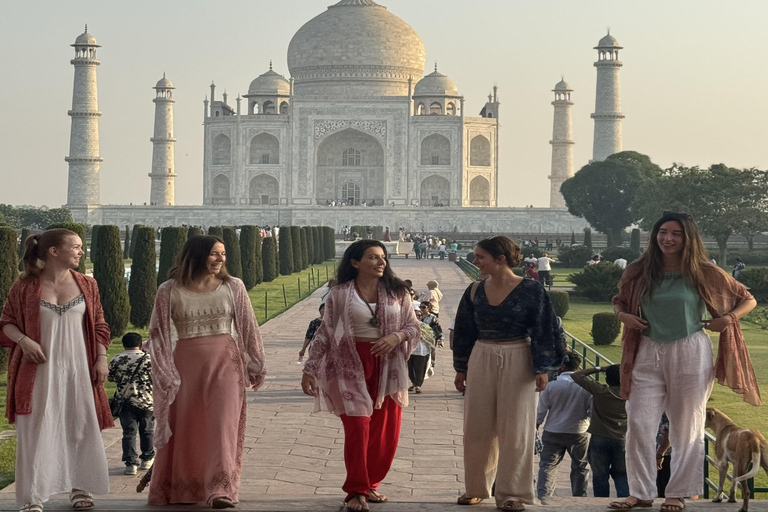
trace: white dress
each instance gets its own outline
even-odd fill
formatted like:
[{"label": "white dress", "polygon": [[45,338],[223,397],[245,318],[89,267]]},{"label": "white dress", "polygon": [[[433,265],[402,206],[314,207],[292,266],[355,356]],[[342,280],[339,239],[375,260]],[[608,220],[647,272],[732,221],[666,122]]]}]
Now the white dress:
[{"label": "white dress", "polygon": [[98,494],[109,493],[109,479],[106,455],[97,418],[84,340],[83,319],[86,310],[85,299],[81,296],[62,306],[40,301],[41,346],[48,362],[37,366],[33,390],[31,415],[17,415],[16,497],[19,504],[46,502],[51,495],[70,492],[74,488]]}]

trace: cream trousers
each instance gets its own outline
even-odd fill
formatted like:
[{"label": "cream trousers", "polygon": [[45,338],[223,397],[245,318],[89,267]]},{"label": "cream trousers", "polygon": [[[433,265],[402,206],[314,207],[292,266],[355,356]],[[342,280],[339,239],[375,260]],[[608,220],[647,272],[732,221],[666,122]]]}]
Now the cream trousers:
[{"label": "cream trousers", "polygon": [[669,344],[658,344],[643,335],[634,363],[630,396],[626,403],[628,426],[626,442],[626,463],[630,495],[645,500],[657,498],[656,477],[656,438],[662,413],[666,412],[670,425],[669,436],[671,447],[671,477],[664,493],[668,497],[686,497],[701,494],[703,490],[704,434],[706,404],[712,390],[713,378],[713,356],[711,340],[703,330]]},{"label": "cream trousers", "polygon": [[533,373],[530,344],[496,345],[479,341],[474,347],[468,363],[467,384],[464,405],[464,454],[466,493],[469,497],[490,498],[492,485],[496,481],[495,496],[496,502],[499,507],[507,500],[520,500],[529,504],[534,504],[534,453],[535,429],[538,395],[535,391],[535,377]]}]

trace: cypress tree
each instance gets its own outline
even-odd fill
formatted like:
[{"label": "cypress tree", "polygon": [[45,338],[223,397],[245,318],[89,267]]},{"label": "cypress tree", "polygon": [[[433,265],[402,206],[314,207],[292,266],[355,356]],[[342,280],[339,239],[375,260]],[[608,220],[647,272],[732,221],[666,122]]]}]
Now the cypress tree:
[{"label": "cypress tree", "polygon": [[223,237],[226,253],[226,264],[227,271],[232,277],[242,278],[243,273],[241,256],[240,245],[235,228],[231,227],[223,227]]},{"label": "cypress tree", "polygon": [[293,256],[293,272],[300,272],[303,268],[303,262],[301,242],[301,228],[298,226],[290,226],[292,244]]},{"label": "cypress tree", "polygon": [[210,226],[208,229],[207,234],[210,235],[217,236],[223,239],[223,227],[221,226]]},{"label": "cypress tree", "polygon": [[326,260],[330,260],[335,259],[336,255],[335,236],[335,232],[334,228],[326,226],[324,227],[325,235],[324,239],[325,243],[325,248],[326,252],[325,257]]},{"label": "cypress tree", "polygon": [[204,233],[203,229],[201,227],[197,226],[189,226],[188,229],[188,239],[193,237],[194,236],[199,235],[203,235]]},{"label": "cypress tree", "polygon": [[589,227],[584,229],[584,246],[589,248],[591,252],[593,249],[591,232],[591,228],[589,228]]},{"label": "cypress tree", "polygon": [[125,237],[123,249],[123,259],[129,259],[130,255],[131,235],[128,224],[125,228]]},{"label": "cypress tree", "polygon": [[289,275],[293,273],[294,269],[294,248],[292,240],[292,233],[289,226],[279,227],[278,245],[279,243],[279,273],[282,275]]},{"label": "cypress tree", "polygon": [[[78,234],[82,242],[82,249],[85,255],[87,252],[86,230],[83,224],[71,222],[64,222],[62,223],[56,223],[48,226],[46,229],[56,229],[58,228],[67,229]],[[86,258],[85,256],[80,259],[80,263],[77,271],[83,274],[86,272]]]},{"label": "cypress tree", "polygon": [[321,235],[321,226],[313,226],[312,230],[314,249],[314,260],[315,264],[320,264],[324,261],[323,254],[323,247]]},{"label": "cypress tree", "polygon": [[637,253],[641,252],[640,228],[635,228],[631,230],[630,248]]},{"label": "cypress tree", "polygon": [[186,242],[187,230],[181,227],[164,227],[161,233],[161,243],[159,263],[159,268],[157,278],[157,282],[158,286],[168,279],[168,274],[174,263],[176,256],[181,250]]},{"label": "cypress tree", "polygon": [[18,260],[19,262],[18,267],[19,271],[24,271],[23,263],[23,259],[25,251],[25,244],[26,240],[30,235],[32,231],[28,228],[22,228],[19,246],[18,253]]},{"label": "cypress tree", "polygon": [[613,232],[612,228],[606,228],[606,232],[605,232],[607,240],[607,248],[609,248],[613,247],[617,245]]},{"label": "cypress tree", "polygon": [[99,227],[96,244],[93,248],[98,255],[94,264],[93,278],[97,281],[105,320],[109,326],[112,338],[120,337],[124,332],[130,318],[130,308],[128,292],[126,285],[124,262],[122,256],[123,252],[121,242],[120,229],[116,226],[104,225]]},{"label": "cypress tree", "polygon": [[[138,224],[134,224],[132,229],[131,242],[129,250],[129,258],[133,258],[135,250],[136,240],[137,233],[139,228],[144,226]],[[153,229],[153,234],[154,232],[154,227]]]},{"label": "cypress tree", "polygon": [[242,278],[247,290],[262,282],[263,276],[261,252],[261,242],[260,231],[257,226],[249,225],[241,227],[240,244],[242,267]]},{"label": "cypress tree", "polygon": [[135,327],[144,327],[149,324],[157,290],[157,274],[156,263],[155,232],[154,228],[141,226],[134,234],[135,250],[131,266],[131,275],[129,285],[130,321]]},{"label": "cypress tree", "polygon": [[102,225],[95,225],[92,227],[91,244],[90,259],[91,263],[95,264],[95,263],[98,258],[98,251],[96,250],[98,247],[98,232]]},{"label": "cypress tree", "polygon": [[311,236],[309,232],[309,227],[300,227],[301,233],[302,255],[302,268],[304,269],[308,268],[311,262],[311,257],[310,255],[313,249],[311,243]]},{"label": "cypress tree", "polygon": [[277,262],[275,256],[275,238],[271,237],[265,237],[262,243],[261,251],[263,274],[263,282],[272,282],[277,276]]}]

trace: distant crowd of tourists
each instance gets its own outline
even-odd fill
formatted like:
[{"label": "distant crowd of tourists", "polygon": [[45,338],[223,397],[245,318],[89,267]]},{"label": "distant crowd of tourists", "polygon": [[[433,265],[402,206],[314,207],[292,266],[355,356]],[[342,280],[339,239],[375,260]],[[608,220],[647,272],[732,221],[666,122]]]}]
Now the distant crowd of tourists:
[{"label": "distant crowd of tourists", "polygon": [[[626,268],[612,305],[623,327],[621,367],[581,369],[578,355],[568,352],[562,325],[541,282],[514,273],[523,260],[522,248],[504,235],[483,239],[473,251],[482,278],[464,290],[449,335],[457,391],[464,395],[464,492],[457,500],[463,506],[493,498],[498,509],[518,512],[551,496],[553,471],[565,451],[572,455],[572,494],[586,495],[587,463],[592,469],[595,494],[607,496],[609,477],[613,478],[619,498],[608,505],[615,510],[649,506],[657,496],[657,436],[663,412],[668,420],[667,443],[673,453],[662,511],[682,511],[685,498],[700,494],[703,486],[705,406],[715,380],[741,394],[749,404],[760,405],[759,390],[738,321],[757,305],[743,285],[710,262],[692,217],[668,212],[654,225],[646,252]],[[84,253],[77,233],[56,228],[27,238],[23,275],[13,284],[0,317],[0,344],[10,348],[6,415],[17,431],[16,498],[24,512],[40,512],[51,495],[67,492],[75,511],[94,508],[93,494],[109,493],[109,471],[100,431],[113,426],[117,416],[123,429],[123,459],[126,474],[149,469],[138,488],[149,485],[149,505],[204,503],[218,509],[235,507],[239,501],[246,420],[246,395],[263,387],[267,370],[261,334],[244,284],[227,273],[224,242],[217,236],[199,235],[189,238],[177,258],[169,279],[158,288],[146,342],[136,332],[123,336],[124,351],[107,363],[110,336],[95,280],[75,271]],[[365,238],[350,244],[307,332],[298,359],[304,363],[300,388],[314,399],[314,410],[338,415],[344,432],[345,502],[348,510],[364,510],[390,499],[379,490],[392,465],[398,446],[403,408],[409,405],[409,393],[424,393],[424,380],[433,375],[437,349],[446,345],[439,319],[443,294],[437,281],[429,281],[423,294],[394,274],[383,242]],[[716,362],[705,329],[721,334]],[[103,390],[106,379],[117,383],[111,401]],[[541,451],[537,486],[534,452]],[[605,372],[605,385],[591,378]]]}]

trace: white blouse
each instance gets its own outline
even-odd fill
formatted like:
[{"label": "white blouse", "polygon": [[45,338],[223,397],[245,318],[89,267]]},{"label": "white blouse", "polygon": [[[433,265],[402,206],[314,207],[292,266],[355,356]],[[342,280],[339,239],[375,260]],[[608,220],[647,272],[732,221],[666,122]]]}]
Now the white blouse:
[{"label": "white blouse", "polygon": [[214,335],[231,334],[234,317],[234,309],[228,287],[222,282],[215,290],[205,293],[192,292],[177,284],[173,288],[171,294],[171,316],[180,340]]},{"label": "white blouse", "polygon": [[[377,339],[381,338],[381,331],[380,327],[375,327],[370,324],[372,316],[371,312],[366,304],[356,291],[354,291],[354,298],[351,309],[353,322],[352,326],[355,337],[366,338],[373,338]],[[371,309],[376,313],[377,303],[369,303]]]}]

